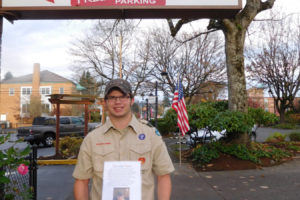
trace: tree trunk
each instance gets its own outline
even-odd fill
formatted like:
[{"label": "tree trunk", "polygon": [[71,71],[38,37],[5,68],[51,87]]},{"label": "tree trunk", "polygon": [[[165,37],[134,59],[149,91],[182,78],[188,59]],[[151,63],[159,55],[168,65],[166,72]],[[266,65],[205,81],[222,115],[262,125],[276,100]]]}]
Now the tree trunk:
[{"label": "tree trunk", "polygon": [[279,109],[280,121],[280,123],[284,123],[285,121],[285,109]]},{"label": "tree trunk", "polygon": [[223,30],[225,37],[225,48],[227,71],[228,82],[229,110],[236,110],[244,112],[247,112],[248,104],[247,98],[246,83],[245,73],[244,66],[244,52],[245,30],[239,29],[236,25],[231,24],[230,28]]},{"label": "tree trunk", "polygon": [[230,143],[237,144],[243,144],[247,146],[249,148],[251,148],[251,139],[248,133],[241,133],[237,136],[239,137],[234,138],[231,142],[230,140]]}]

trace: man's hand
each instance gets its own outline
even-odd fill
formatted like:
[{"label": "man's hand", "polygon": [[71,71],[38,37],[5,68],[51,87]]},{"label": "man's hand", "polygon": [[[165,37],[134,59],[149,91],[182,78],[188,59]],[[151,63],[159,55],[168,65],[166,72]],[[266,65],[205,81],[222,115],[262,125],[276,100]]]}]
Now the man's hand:
[{"label": "man's hand", "polygon": [[88,195],[89,191],[88,190],[88,186],[89,180],[82,180],[76,179],[74,185],[74,194],[75,200],[88,200]]},{"label": "man's hand", "polygon": [[158,200],[170,200],[171,192],[171,179],[169,174],[166,175],[158,176],[157,181],[157,188]]}]

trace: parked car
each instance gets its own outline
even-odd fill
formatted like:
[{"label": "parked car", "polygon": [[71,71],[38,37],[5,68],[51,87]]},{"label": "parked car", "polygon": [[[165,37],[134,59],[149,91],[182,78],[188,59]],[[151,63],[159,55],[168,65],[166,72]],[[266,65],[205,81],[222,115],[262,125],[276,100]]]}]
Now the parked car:
[{"label": "parked car", "polygon": [[[195,128],[190,128],[192,129],[188,132],[187,133],[185,137],[186,141],[187,144],[191,147],[197,147],[195,146],[199,143],[206,143],[219,140],[220,139],[225,136],[226,132],[226,130],[222,130],[221,132],[216,131],[212,131],[207,128],[199,129],[199,130]],[[256,131],[258,127],[256,124],[252,127],[251,132],[251,139],[255,141],[256,141]]]},{"label": "parked car", "polygon": [[186,134],[185,139],[186,137],[186,142],[189,146],[194,147],[199,143],[206,143],[219,140],[222,136],[223,137],[226,132],[226,130],[224,130],[220,132],[216,131],[212,131],[206,128],[201,128],[203,129],[192,129]]},{"label": "parked car", "polygon": [[[25,141],[29,141],[32,144],[38,144],[42,143],[46,146],[52,146],[56,137],[56,117],[36,117],[33,121],[32,126],[28,127],[19,127],[17,130],[17,138],[23,137]],[[84,137],[84,130],[85,126],[83,117],[73,116],[60,116],[60,137],[69,136],[79,136]],[[101,124],[97,123],[88,123],[88,132],[91,131]]]}]

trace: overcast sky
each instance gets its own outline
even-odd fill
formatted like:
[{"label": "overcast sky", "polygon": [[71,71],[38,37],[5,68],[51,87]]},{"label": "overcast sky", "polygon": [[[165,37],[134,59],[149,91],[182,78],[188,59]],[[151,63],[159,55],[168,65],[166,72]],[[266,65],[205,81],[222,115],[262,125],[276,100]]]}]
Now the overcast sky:
[{"label": "overcast sky", "polygon": [[[32,73],[34,63],[41,63],[41,70],[48,70],[58,74],[67,78],[71,78],[72,74],[71,65],[72,67],[72,58],[68,52],[72,41],[84,34],[84,31],[90,27],[93,21],[89,20],[22,20],[16,21],[12,25],[4,19],[4,26],[2,42],[2,51],[1,74],[3,78],[5,73],[9,71],[16,77]],[[287,12],[300,12],[300,0],[276,0],[275,7],[281,6]]]}]

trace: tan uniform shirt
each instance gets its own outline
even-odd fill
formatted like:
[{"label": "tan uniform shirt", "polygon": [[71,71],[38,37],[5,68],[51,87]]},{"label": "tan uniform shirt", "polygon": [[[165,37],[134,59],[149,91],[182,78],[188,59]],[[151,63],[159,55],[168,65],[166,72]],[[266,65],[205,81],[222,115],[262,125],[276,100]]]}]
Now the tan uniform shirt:
[{"label": "tan uniform shirt", "polygon": [[155,129],[138,120],[133,116],[131,121],[127,128],[120,130],[115,129],[109,120],[102,126],[89,133],[85,138],[81,146],[80,151],[75,169],[72,176],[77,179],[92,179],[92,188],[90,196],[91,200],[101,200],[102,188],[102,182],[104,161],[141,161],[142,187],[142,200],[154,200],[154,175],[165,175],[174,171],[173,165],[161,136],[159,134]]}]

